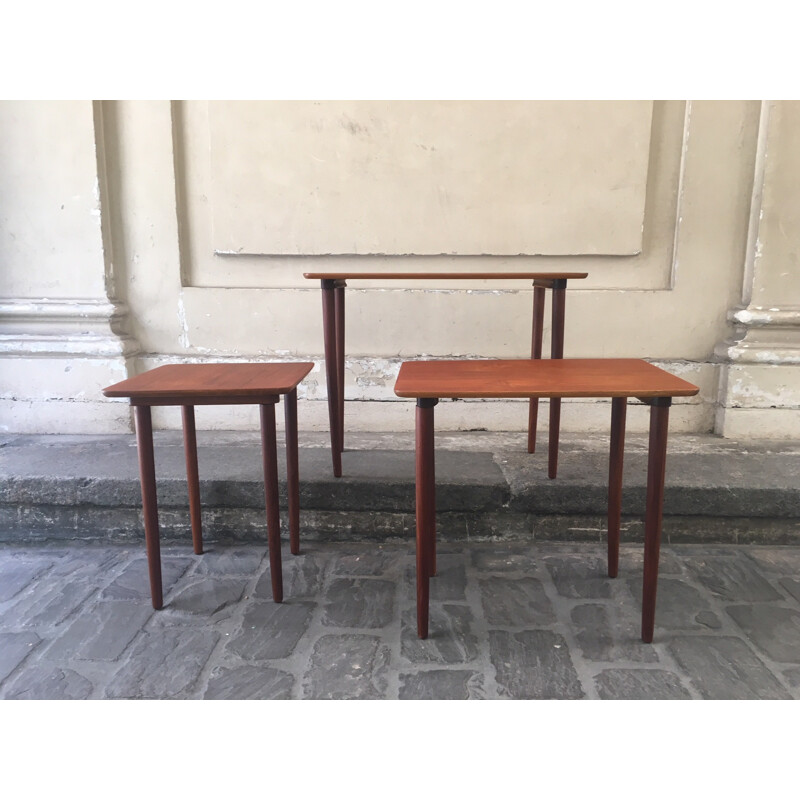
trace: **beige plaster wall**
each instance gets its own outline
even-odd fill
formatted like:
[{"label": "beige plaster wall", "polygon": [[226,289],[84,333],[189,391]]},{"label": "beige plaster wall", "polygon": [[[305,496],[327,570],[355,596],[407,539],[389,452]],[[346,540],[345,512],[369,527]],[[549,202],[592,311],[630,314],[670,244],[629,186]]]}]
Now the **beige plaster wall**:
[{"label": "beige plaster wall", "polygon": [[751,303],[760,307],[776,306],[800,308],[800,244],[797,233],[800,228],[800,193],[798,189],[798,177],[800,173],[800,148],[797,143],[800,129],[800,102],[774,104],[770,113],[770,133],[765,160],[765,185],[759,233],[759,244],[755,257],[763,268],[757,270],[751,295]]},{"label": "beige plaster wall", "polygon": [[0,432],[110,432],[130,428],[130,416],[124,408],[103,402],[101,387],[124,378],[135,365],[131,358],[138,350],[126,331],[128,308],[115,297],[111,256],[107,234],[108,197],[104,195],[104,171],[102,167],[102,129],[95,105],[91,101],[23,102],[0,102]]},{"label": "beige plaster wall", "polygon": [[215,252],[299,255],[350,254],[418,255],[634,254],[640,251],[652,113],[651,101],[565,103],[559,102],[380,101],[247,103],[238,101],[209,103],[208,124],[212,180],[210,201]]},{"label": "beige plaster wall", "polygon": [[[736,317],[755,296],[798,307],[794,183],[800,163],[790,143],[800,130],[799,104],[744,101],[553,103],[234,103],[122,101],[118,102],[24,105],[0,103],[0,121],[11,133],[0,155],[0,199],[1,334],[15,339],[17,350],[0,352],[0,367],[8,374],[31,354],[25,351],[22,300],[30,297],[91,298],[106,347],[121,342],[117,353],[69,353],[70,358],[106,360],[101,373],[129,372],[176,360],[315,359],[317,366],[301,389],[300,427],[327,428],[319,286],[302,278],[302,272],[340,269],[426,271],[587,270],[589,279],[569,285],[565,350],[569,357],[646,357],[700,385],[701,394],[674,407],[673,430],[731,432],[731,409],[750,403],[756,389],[727,380],[743,330]],[[531,287],[524,282],[364,282],[351,282],[347,292],[346,425],[363,430],[412,429],[414,404],[396,399],[391,388],[401,359],[423,356],[524,357],[530,348]],[[41,361],[43,386],[26,397],[25,414],[7,393],[0,405],[0,430],[84,429],[78,414],[57,424],[46,412],[47,402],[75,400],[58,369],[66,355],[50,353]],[[440,427],[523,430],[527,418],[523,402],[453,403],[436,419]],[[780,422],[758,425],[758,435],[782,435],[796,423],[800,376],[764,377],[764,389],[785,396]],[[609,409],[605,402],[567,403],[561,422],[566,430],[607,430]],[[256,416],[247,407],[198,411],[199,427],[256,428]],[[57,226],[59,197],[70,198],[81,212],[67,231]],[[38,309],[24,325],[60,329],[48,309]],[[123,404],[116,407],[106,429],[129,429],[130,421]],[[23,211],[34,220],[26,232],[36,246],[17,245]],[[154,416],[157,426],[179,426],[179,415],[165,409]],[[645,429],[645,410],[630,414],[631,429]],[[56,124],[67,144],[48,148]],[[53,174],[46,190],[38,188],[41,171]],[[782,327],[792,350],[797,328]]]},{"label": "beige plaster wall", "polygon": [[28,102],[0,101],[0,225],[2,264],[0,271],[0,297],[41,298],[50,296],[82,298],[102,294],[104,290],[100,200],[95,153],[95,137],[92,104],[86,101]]},{"label": "beige plaster wall", "polygon": [[800,268],[800,163],[797,142],[800,131],[800,102],[764,102],[761,109],[755,173],[741,303],[728,314],[735,327],[734,335],[716,348],[716,354],[730,364],[723,373],[716,428],[728,436],[790,438],[800,438]]}]

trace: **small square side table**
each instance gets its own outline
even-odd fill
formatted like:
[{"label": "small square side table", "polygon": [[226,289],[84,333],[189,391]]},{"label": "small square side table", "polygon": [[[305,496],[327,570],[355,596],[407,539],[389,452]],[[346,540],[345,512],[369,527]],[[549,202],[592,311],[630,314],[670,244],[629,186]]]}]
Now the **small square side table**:
[{"label": "small square side table", "polygon": [[148,564],[153,608],[159,609],[163,606],[159,527],[151,414],[151,406],[181,406],[194,553],[203,553],[194,405],[258,404],[260,408],[263,465],[265,478],[267,529],[273,596],[274,602],[281,602],[283,594],[282,579],[275,404],[284,396],[286,431],[287,476],[291,553],[299,553],[299,491],[297,413],[297,386],[314,366],[312,362],[293,363],[185,364],[161,366],[103,389],[106,397],[128,397],[134,411]]}]

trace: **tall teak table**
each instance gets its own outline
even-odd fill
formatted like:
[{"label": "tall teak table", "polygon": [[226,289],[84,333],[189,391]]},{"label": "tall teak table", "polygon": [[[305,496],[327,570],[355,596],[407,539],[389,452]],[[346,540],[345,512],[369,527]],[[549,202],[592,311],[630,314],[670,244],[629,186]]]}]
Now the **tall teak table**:
[{"label": "tall teak table", "polygon": [[645,361],[632,359],[553,359],[547,360],[476,360],[403,362],[397,379],[394,392],[401,397],[416,398],[416,551],[418,636],[424,639],[428,636],[429,578],[436,573],[435,554],[435,531],[434,409],[440,398],[550,398],[583,397],[612,398],[608,509],[608,574],[616,578],[618,567],[625,421],[627,398],[632,397],[650,405],[650,428],[646,499],[642,620],[642,640],[650,643],[653,637],[664,490],[669,409],[674,397],[697,395],[697,387]]},{"label": "tall teak table", "polygon": [[[564,345],[565,296],[568,279],[585,279],[589,273],[569,272],[477,272],[455,273],[359,272],[304,273],[304,278],[320,280],[322,292],[324,347],[333,470],[335,478],[342,476],[342,453],[344,449],[345,291],[348,280],[360,279],[377,280],[531,280],[534,287],[531,358],[540,360],[542,353],[542,344],[545,290],[552,289],[552,313],[551,358],[562,358]],[[556,478],[560,416],[560,398],[553,398],[550,405],[548,474],[552,478]],[[538,398],[531,398],[529,403],[528,452],[534,453],[538,412]]]}]

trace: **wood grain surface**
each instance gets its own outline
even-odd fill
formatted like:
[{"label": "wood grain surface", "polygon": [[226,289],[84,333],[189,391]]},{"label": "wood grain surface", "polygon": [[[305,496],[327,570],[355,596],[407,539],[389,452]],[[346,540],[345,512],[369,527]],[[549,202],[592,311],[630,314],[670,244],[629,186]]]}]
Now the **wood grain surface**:
[{"label": "wood grain surface", "polygon": [[103,389],[103,394],[108,397],[152,398],[165,397],[178,397],[185,394],[197,397],[224,397],[228,395],[240,397],[252,396],[256,397],[268,394],[284,394],[294,389],[313,367],[313,362],[290,362],[282,363],[202,364],[182,364],[161,366]]},{"label": "wood grain surface", "polygon": [[672,397],[697,395],[698,387],[658,367],[640,359],[566,359],[520,360],[470,359],[452,360],[409,361],[402,363],[395,386],[395,394],[401,397],[428,398],[509,398],[542,397]]},{"label": "wood grain surface", "polygon": [[310,272],[303,274],[306,279],[335,280],[365,279],[410,280],[418,279],[425,280],[441,280],[445,279],[462,280],[485,280],[496,279],[503,280],[520,279],[533,280],[537,279],[552,280],[561,280],[582,279],[587,277],[589,273],[581,272],[467,272],[459,273],[433,272],[429,273],[413,272]]}]

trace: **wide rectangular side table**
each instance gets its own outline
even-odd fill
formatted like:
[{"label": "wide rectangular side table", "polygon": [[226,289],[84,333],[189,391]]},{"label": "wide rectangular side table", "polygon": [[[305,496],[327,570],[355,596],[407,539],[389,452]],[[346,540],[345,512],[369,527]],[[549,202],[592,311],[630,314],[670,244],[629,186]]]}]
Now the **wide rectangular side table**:
[{"label": "wide rectangular side table", "polygon": [[[552,317],[551,358],[563,358],[564,345],[565,297],[568,280],[583,279],[589,274],[584,272],[480,272],[446,273],[382,272],[311,272],[303,273],[306,279],[320,280],[323,312],[324,346],[333,471],[336,478],[342,476],[342,453],[344,449],[345,291],[348,280],[469,280],[531,280],[533,287],[533,309],[531,358],[541,359],[545,297],[546,289],[552,290]],[[548,475],[552,478],[556,478],[560,421],[560,399],[554,397],[550,405]],[[535,449],[538,408],[538,397],[529,400],[528,452],[533,453]]]},{"label": "wide rectangular side table", "polygon": [[561,359],[557,360],[442,360],[403,362],[394,389],[399,397],[416,398],[416,552],[418,637],[425,639],[428,634],[429,602],[429,580],[436,572],[434,408],[441,398],[554,398],[583,397],[612,398],[608,509],[608,574],[616,578],[618,567],[625,423],[627,398],[632,397],[650,405],[650,426],[645,523],[642,629],[642,641],[651,642],[653,638],[664,490],[669,409],[673,398],[697,395],[697,387],[643,360],[629,359]]},{"label": "wide rectangular side table", "polygon": [[284,395],[287,478],[291,553],[299,553],[299,484],[297,418],[297,386],[314,366],[313,362],[293,363],[193,364],[165,365],[105,388],[102,392],[108,397],[128,397],[134,412],[143,507],[146,547],[153,608],[159,609],[163,607],[159,528],[151,411],[151,406],[181,406],[192,534],[194,553],[203,553],[194,405],[258,404],[260,409],[263,466],[265,478],[267,532],[273,595],[274,602],[281,602],[283,594],[282,579],[275,405]]}]

